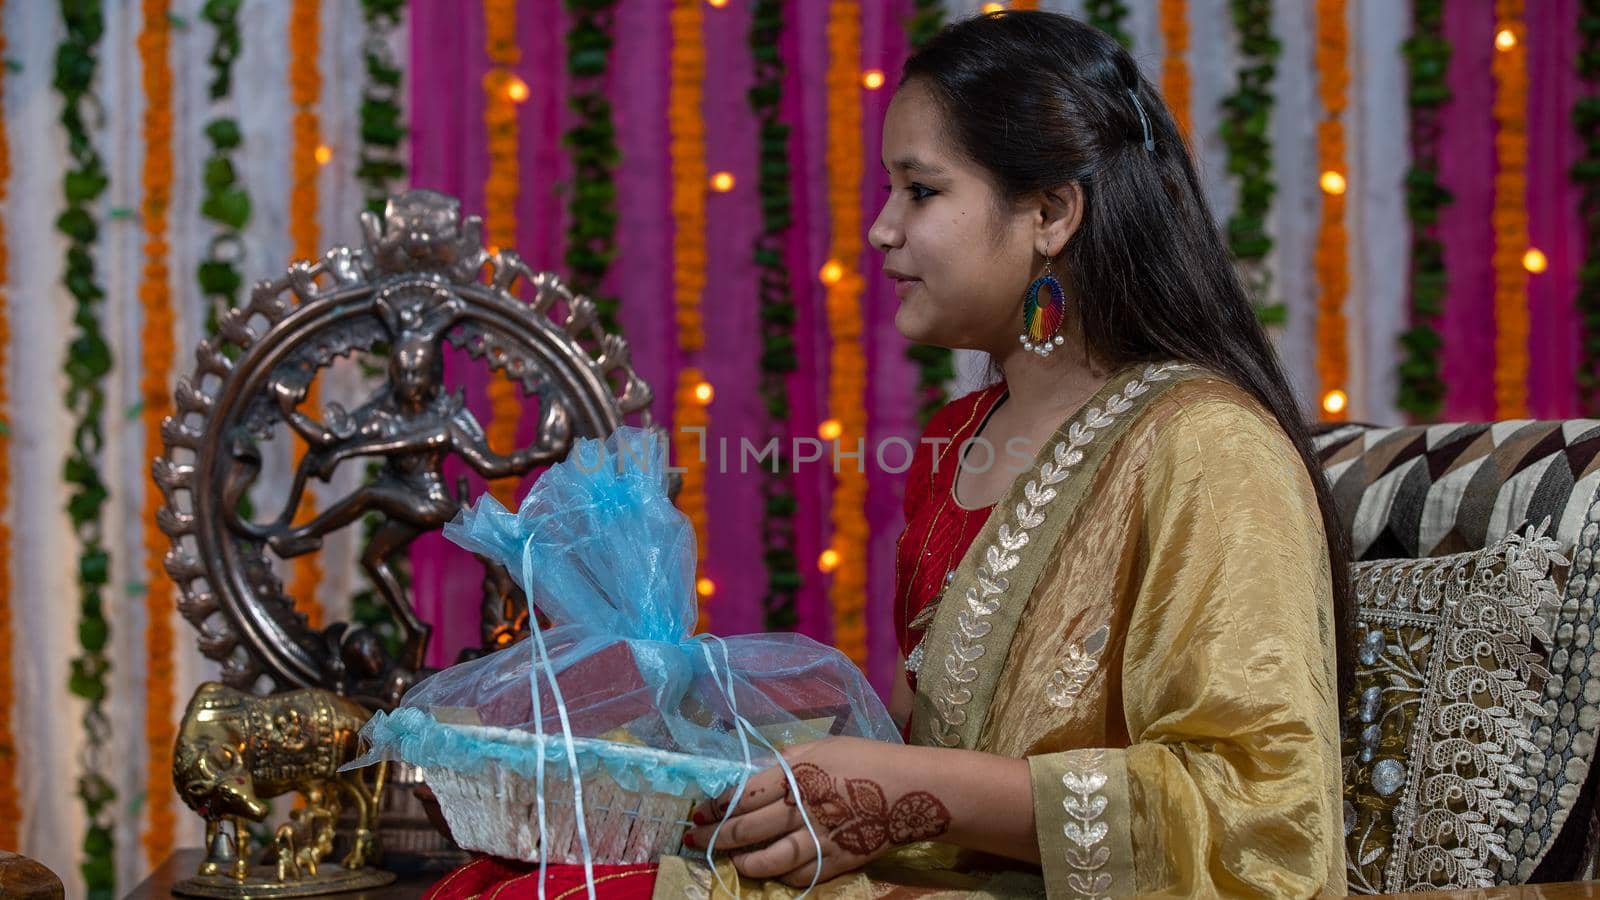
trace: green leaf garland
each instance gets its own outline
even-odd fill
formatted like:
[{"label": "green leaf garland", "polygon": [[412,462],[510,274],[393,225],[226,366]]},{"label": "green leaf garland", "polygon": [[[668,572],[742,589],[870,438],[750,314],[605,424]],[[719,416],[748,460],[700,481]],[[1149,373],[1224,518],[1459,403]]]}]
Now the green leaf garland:
[{"label": "green leaf garland", "polygon": [[1087,0],[1085,7],[1085,17],[1088,23],[1112,36],[1125,48],[1132,48],[1132,39],[1125,26],[1129,11],[1128,6],[1118,0]]},{"label": "green leaf garland", "polygon": [[96,103],[91,93],[105,24],[100,0],[62,0],[59,7],[66,31],[56,53],[54,86],[63,100],[60,120],[68,139],[69,166],[62,182],[66,205],[55,225],[68,239],[63,284],[74,300],[74,333],[67,352],[65,404],[74,418],[72,445],[62,472],[67,486],[67,511],[81,546],[77,578],[79,597],[78,653],[70,665],[69,691],[86,702],[83,719],[86,742],[76,791],[88,821],[81,847],[80,869],[89,898],[111,898],[115,891],[115,857],[111,815],[116,793],[105,776],[110,770],[110,724],[106,714],[109,629],[102,596],[109,578],[110,554],[103,542],[101,514],[109,493],[99,471],[106,400],[104,381],[112,366],[112,353],[98,322],[105,294],[97,279],[93,250],[98,231],[94,207],[110,181],[84,116]]},{"label": "green leaf garland", "polygon": [[600,324],[607,332],[620,333],[617,298],[601,293],[602,283],[616,254],[617,199],[614,172],[619,160],[610,102],[605,93],[605,78],[611,55],[614,0],[564,0],[573,21],[566,38],[567,68],[570,78],[569,106],[577,115],[577,121],[563,136],[563,143],[572,153],[574,173],[569,203],[569,221],[565,259],[573,289],[594,299]]},{"label": "green leaf garland", "polygon": [[[203,166],[201,216],[214,224],[215,231],[196,273],[202,295],[207,299],[206,332],[215,337],[220,312],[235,305],[243,280],[236,264],[242,259],[244,245],[241,233],[251,216],[251,202],[237,175],[232,158],[242,143],[242,132],[236,119],[221,114],[212,118],[203,129],[212,149]],[[200,15],[213,29],[213,44],[208,60],[213,72],[208,94],[213,104],[225,104],[231,92],[233,65],[240,53],[241,33],[237,16],[242,0],[207,0]]]},{"label": "green leaf garland", "polygon": [[1443,34],[1443,0],[1414,0],[1412,36],[1402,45],[1409,76],[1410,137],[1412,164],[1405,181],[1407,210],[1412,232],[1410,275],[1411,327],[1399,337],[1403,356],[1398,369],[1398,407],[1419,420],[1434,420],[1442,409],[1445,393],[1440,361],[1441,337],[1433,325],[1444,309],[1446,278],[1443,248],[1436,232],[1441,210],[1454,199],[1438,182],[1441,107],[1451,98],[1447,80],[1451,49]]},{"label": "green leaf garland", "polygon": [[355,175],[366,185],[366,204],[368,209],[381,215],[394,181],[405,177],[407,167],[400,155],[401,144],[407,132],[399,103],[403,87],[403,73],[390,50],[388,37],[400,24],[406,5],[405,0],[361,0],[367,34],[364,52],[367,78],[360,113],[360,161]]},{"label": "green leaf garland", "polygon": [[[792,224],[789,153],[790,128],[779,117],[786,69],[779,51],[785,24],[783,0],[755,0],[748,40],[754,62],[754,79],[747,98],[758,123],[758,187],[763,227],[754,244],[754,261],[758,272],[759,314],[762,342],[759,387],[769,422],[768,433],[784,443],[790,411],[787,377],[798,368],[793,335],[795,311],[784,251]],[[765,469],[762,533],[769,584],[763,601],[765,631],[791,630],[798,622],[796,599],[803,582],[795,550],[794,519],[796,504],[790,460],[780,450],[773,465]]]},{"label": "green leaf garland", "polygon": [[1575,100],[1572,113],[1573,125],[1583,143],[1582,155],[1571,168],[1570,179],[1580,187],[1580,210],[1585,230],[1583,263],[1579,271],[1576,305],[1581,317],[1581,353],[1577,376],[1580,408],[1585,416],[1600,416],[1600,0],[1580,0],[1578,16],[1579,51],[1575,67],[1589,91]]},{"label": "green leaf garland", "polygon": [[1272,286],[1265,260],[1273,245],[1265,224],[1276,190],[1272,175],[1271,127],[1274,98],[1271,89],[1281,48],[1272,31],[1272,5],[1270,0],[1231,0],[1230,11],[1237,42],[1239,61],[1235,91],[1222,100],[1221,134],[1226,148],[1226,169],[1237,181],[1238,203],[1226,226],[1228,246],[1263,324],[1280,325],[1285,321],[1286,305],[1270,301]]},{"label": "green leaf garland", "polygon": [[906,21],[908,43],[913,50],[920,47],[935,35],[944,26],[944,0],[913,0],[912,12]]}]

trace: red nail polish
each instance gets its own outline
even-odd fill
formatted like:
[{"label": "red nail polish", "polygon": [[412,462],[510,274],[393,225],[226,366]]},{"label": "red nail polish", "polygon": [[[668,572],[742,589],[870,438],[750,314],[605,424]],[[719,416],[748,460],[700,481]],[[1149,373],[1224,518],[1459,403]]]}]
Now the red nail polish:
[{"label": "red nail polish", "polygon": [[681,843],[685,846],[690,847],[695,847],[695,840],[692,833],[685,833]]},{"label": "red nail polish", "polygon": [[692,821],[697,825],[702,825],[707,824],[707,819],[704,813],[701,810],[697,809],[692,814]]}]

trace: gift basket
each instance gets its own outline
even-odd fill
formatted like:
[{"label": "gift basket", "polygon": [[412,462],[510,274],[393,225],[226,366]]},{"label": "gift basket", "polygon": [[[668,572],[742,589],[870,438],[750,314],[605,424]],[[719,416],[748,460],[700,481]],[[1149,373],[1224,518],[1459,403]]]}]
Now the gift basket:
[{"label": "gift basket", "polygon": [[604,441],[580,439],[569,457],[540,476],[515,513],[486,495],[444,529],[449,540],[504,565],[551,626],[493,654],[440,671],[412,688],[393,712],[376,714],[362,732],[370,747],[351,767],[394,758],[423,768],[456,840],[466,848],[526,861],[615,864],[649,862],[678,850],[691,806],[702,799],[741,789],[751,774],[781,762],[779,749],[836,734],[900,742],[900,737],[880,699],[853,664],[838,651],[800,635],[696,636],[695,539],[691,523],[669,500],[666,446],[656,432],[624,426]]}]

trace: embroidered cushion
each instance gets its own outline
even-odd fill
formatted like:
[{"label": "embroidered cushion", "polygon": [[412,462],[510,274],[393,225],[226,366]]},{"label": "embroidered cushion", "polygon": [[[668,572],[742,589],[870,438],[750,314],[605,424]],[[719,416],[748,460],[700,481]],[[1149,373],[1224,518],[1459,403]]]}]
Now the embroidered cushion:
[{"label": "embroidered cushion", "polygon": [[1600,729],[1600,570],[1600,420],[1512,421],[1383,427],[1346,424],[1325,426],[1314,440],[1357,560],[1425,557],[1476,551],[1549,518],[1550,533],[1572,562],[1559,603],[1545,621],[1550,677],[1542,684],[1543,715],[1532,727],[1535,752],[1527,755],[1528,770],[1535,778],[1534,790],[1520,791],[1516,805],[1528,809],[1522,821],[1507,821],[1499,828],[1511,857],[1497,865],[1498,884],[1578,880],[1591,873],[1600,843],[1600,820],[1592,816],[1600,790],[1600,767],[1592,767]]},{"label": "embroidered cushion", "polygon": [[1528,772],[1533,725],[1547,714],[1543,693],[1550,640],[1542,624],[1561,601],[1552,568],[1567,566],[1546,522],[1480,551],[1430,558],[1361,562],[1353,566],[1353,589],[1357,606],[1357,685],[1344,717],[1345,811],[1349,884],[1353,892],[1385,892],[1491,886],[1509,855],[1504,826],[1526,821],[1529,806],[1517,799],[1537,786]]}]

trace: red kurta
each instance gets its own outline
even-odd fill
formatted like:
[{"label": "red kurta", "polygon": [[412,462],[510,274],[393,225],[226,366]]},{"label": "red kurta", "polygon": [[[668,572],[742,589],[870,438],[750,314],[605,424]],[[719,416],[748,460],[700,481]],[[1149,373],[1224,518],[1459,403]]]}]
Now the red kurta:
[{"label": "red kurta", "polygon": [[[977,435],[1005,394],[1005,384],[999,383],[956,399],[937,412],[927,426],[908,471],[904,497],[906,525],[897,545],[895,627],[901,654],[909,654],[921,638],[922,630],[911,630],[907,625],[943,590],[951,573],[985,524],[993,505],[973,510],[956,504],[954,488],[963,444]],[[978,464],[989,458],[995,466],[1004,464],[1003,448],[994,446],[992,458],[979,449]],[[907,672],[907,679],[915,689],[915,676]]]}]

